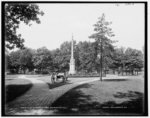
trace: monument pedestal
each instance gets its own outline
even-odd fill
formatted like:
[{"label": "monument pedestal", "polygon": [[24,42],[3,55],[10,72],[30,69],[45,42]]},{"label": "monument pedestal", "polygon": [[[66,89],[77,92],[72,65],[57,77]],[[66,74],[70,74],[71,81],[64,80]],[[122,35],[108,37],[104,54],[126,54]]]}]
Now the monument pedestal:
[{"label": "monument pedestal", "polygon": [[71,58],[70,63],[70,67],[69,74],[75,74],[75,59]]}]

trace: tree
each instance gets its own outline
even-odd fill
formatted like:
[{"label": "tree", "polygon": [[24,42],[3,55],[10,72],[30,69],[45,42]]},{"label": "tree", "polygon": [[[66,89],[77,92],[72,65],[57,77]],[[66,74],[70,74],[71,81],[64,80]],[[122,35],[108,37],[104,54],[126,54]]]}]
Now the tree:
[{"label": "tree", "polygon": [[23,41],[24,43],[24,39],[22,37],[21,39],[21,34],[17,34],[17,28],[19,28],[19,24],[22,22],[23,22],[28,25],[30,26],[31,25],[31,21],[34,21],[39,24],[40,23],[40,19],[39,19],[38,15],[42,15],[45,14],[41,11],[39,9],[38,5],[29,3],[6,3],[5,6],[5,43],[7,48],[9,49],[13,49],[15,47],[19,48],[23,48],[24,46]]},{"label": "tree", "polygon": [[20,64],[20,68],[24,71],[24,75],[27,68],[28,70],[29,68],[29,72],[30,71],[34,69],[34,67],[33,63],[32,58],[34,54],[34,51],[32,49],[26,48],[23,50],[19,50],[21,51],[19,61]]},{"label": "tree", "polygon": [[138,70],[137,71],[141,69],[143,66],[143,55],[141,51],[135,49],[129,48],[127,48],[125,52],[126,57],[127,57],[125,66],[132,71],[132,76],[134,74],[134,70]]},{"label": "tree", "polygon": [[44,47],[37,49],[37,50],[35,54],[32,59],[33,62],[35,67],[40,71],[43,72],[45,69],[50,70],[51,70],[52,66],[52,55],[50,51],[45,47]]},{"label": "tree", "polygon": [[71,54],[71,42],[66,41],[66,43],[65,41],[62,45],[61,43],[60,50],[59,61],[59,65],[60,71],[69,71],[69,66]]},{"label": "tree", "polygon": [[115,66],[120,68],[118,68],[119,74],[121,71],[123,76],[123,73],[125,70],[127,75],[127,71],[128,72],[132,73],[132,75],[134,74],[134,70],[136,70],[138,73],[138,69],[139,71],[143,66],[143,55],[141,51],[134,49],[130,48],[124,49],[126,48],[123,47],[115,49],[114,61],[114,65],[117,65]]},{"label": "tree", "polygon": [[6,56],[7,58],[7,67],[10,71],[10,72],[14,73],[18,73],[20,71],[18,70],[23,70],[25,74],[25,71],[28,69],[30,71],[34,69],[34,68],[33,64],[32,59],[34,52],[34,50],[27,48],[26,48],[22,50],[21,49],[16,51],[11,52],[10,54]]},{"label": "tree", "polygon": [[100,63],[101,67],[101,74],[100,78],[102,81],[102,72],[103,66],[102,68],[103,64],[102,66],[103,61],[104,53],[103,55],[104,49],[103,45],[111,44],[113,41],[112,41],[108,38],[114,36],[114,33],[113,33],[111,28],[107,27],[111,24],[111,22],[107,22],[105,19],[105,15],[103,13],[102,16],[98,18],[98,20],[96,24],[94,24],[94,31],[97,32],[93,34],[88,38],[94,38],[96,43],[98,44],[98,46],[97,50],[100,50],[99,56],[100,54],[100,59],[101,65]]},{"label": "tree", "polygon": [[[60,48],[52,51],[53,55],[53,68],[54,66],[53,70],[55,71],[59,71],[61,72],[65,71],[69,71],[69,66],[71,54],[71,42],[65,41],[65,42],[61,44]],[[75,41],[74,42],[75,44]]]},{"label": "tree", "polygon": [[60,54],[61,56],[60,52],[61,53],[59,48],[58,48],[52,51],[52,53],[53,64],[52,65],[52,71],[60,71],[60,66],[59,66],[61,62],[61,59],[62,61]]},{"label": "tree", "polygon": [[118,75],[121,71],[123,76],[123,71],[125,68],[125,66],[127,58],[125,54],[125,48],[123,47],[119,48],[116,48],[115,51],[114,60],[113,64],[116,65],[117,69],[118,67],[118,73],[119,71]]},{"label": "tree", "polygon": [[20,56],[20,52],[21,54],[20,50],[16,50],[18,51],[14,51],[10,53],[9,58],[7,58],[8,70],[9,68],[10,72],[14,73],[18,73],[19,72],[20,64],[20,60],[19,62]]},{"label": "tree", "polygon": [[84,41],[85,42],[79,42],[77,46],[78,47],[78,51],[79,55],[78,57],[79,61],[78,70],[81,71],[91,72],[95,70],[95,52],[93,43],[88,42]]}]

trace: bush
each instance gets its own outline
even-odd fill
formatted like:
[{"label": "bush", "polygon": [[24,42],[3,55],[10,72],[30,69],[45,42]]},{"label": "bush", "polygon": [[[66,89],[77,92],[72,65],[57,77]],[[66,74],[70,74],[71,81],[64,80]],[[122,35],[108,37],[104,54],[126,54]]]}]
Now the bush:
[{"label": "bush", "polygon": [[49,74],[49,72],[47,71],[42,71],[41,74]]},{"label": "bush", "polygon": [[34,72],[37,74],[49,74],[49,71],[45,70],[41,71],[37,70]]}]

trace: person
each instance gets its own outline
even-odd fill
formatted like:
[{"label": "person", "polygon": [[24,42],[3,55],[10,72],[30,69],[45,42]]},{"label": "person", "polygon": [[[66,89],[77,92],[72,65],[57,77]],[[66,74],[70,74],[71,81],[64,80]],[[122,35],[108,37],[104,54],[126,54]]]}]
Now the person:
[{"label": "person", "polygon": [[54,72],[53,72],[51,76],[51,82],[54,83],[55,83],[55,80],[56,76]]}]

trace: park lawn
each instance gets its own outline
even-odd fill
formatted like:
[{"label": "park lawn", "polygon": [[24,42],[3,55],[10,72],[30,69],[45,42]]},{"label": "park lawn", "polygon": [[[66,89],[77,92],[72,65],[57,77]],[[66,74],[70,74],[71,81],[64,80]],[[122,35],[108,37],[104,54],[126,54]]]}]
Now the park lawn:
[{"label": "park lawn", "polygon": [[9,74],[5,76],[5,80],[9,79],[9,80],[13,79],[17,79],[20,75],[19,74],[9,75]]},{"label": "park lawn", "polygon": [[101,81],[97,81],[86,84],[81,85],[71,90],[65,94],[53,103],[51,107],[56,108],[55,111],[56,114],[75,115],[142,115],[143,111],[143,106],[144,86],[144,82],[143,78],[139,79],[135,78],[133,79],[124,79],[120,80],[114,79]]},{"label": "park lawn", "polygon": [[13,101],[13,100],[22,95],[26,92],[32,87],[32,83],[28,80],[24,79],[15,79],[15,76],[9,76],[10,79],[6,78],[8,79],[5,79],[5,89],[6,99],[6,103]]}]

